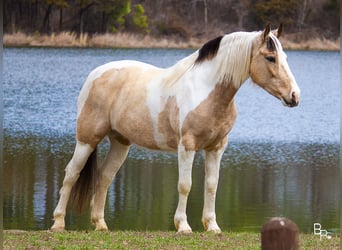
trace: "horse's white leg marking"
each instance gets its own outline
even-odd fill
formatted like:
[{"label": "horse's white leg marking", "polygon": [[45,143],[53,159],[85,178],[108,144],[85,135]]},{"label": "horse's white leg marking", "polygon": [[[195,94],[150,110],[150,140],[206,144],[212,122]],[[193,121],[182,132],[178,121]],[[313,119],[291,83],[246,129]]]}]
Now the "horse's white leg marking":
[{"label": "horse's white leg marking", "polygon": [[177,209],[174,218],[174,223],[178,233],[191,233],[192,230],[187,221],[186,210],[188,195],[190,191],[192,182],[191,176],[193,160],[195,155],[195,151],[187,151],[181,143],[178,147],[178,162],[179,174],[178,185],[179,199]]},{"label": "horse's white leg marking", "polygon": [[218,184],[219,175],[220,163],[225,147],[224,147],[216,151],[206,151],[205,160],[205,180],[204,201],[204,205],[203,209],[202,222],[205,230],[210,231],[217,233],[220,233],[221,231],[216,221],[215,204],[216,193]]},{"label": "horse's white leg marking", "polygon": [[66,167],[65,171],[65,175],[62,188],[61,187],[59,201],[54,211],[54,223],[50,230],[55,231],[60,231],[65,229],[65,223],[64,218],[66,213],[66,209],[68,202],[71,190],[73,186],[76,182],[80,174],[80,173],[88,159],[90,155],[94,149],[90,145],[77,141],[74,153],[72,158]]},{"label": "horse's white leg marking", "polygon": [[111,144],[110,149],[101,168],[100,169],[99,178],[97,183],[96,192],[93,197],[92,204],[91,219],[96,228],[95,230],[108,230],[106,223],[104,219],[104,209],[107,193],[108,188],[116,174],[119,169],[127,156],[130,146],[125,145],[121,144],[117,141],[115,139],[111,139]]}]

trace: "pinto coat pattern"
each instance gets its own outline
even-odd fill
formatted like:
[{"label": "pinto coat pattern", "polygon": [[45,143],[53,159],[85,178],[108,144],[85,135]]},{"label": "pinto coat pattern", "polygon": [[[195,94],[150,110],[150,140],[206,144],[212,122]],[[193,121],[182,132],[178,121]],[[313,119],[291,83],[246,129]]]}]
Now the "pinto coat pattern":
[{"label": "pinto coat pattern", "polygon": [[[201,48],[169,68],[163,69],[141,62],[128,60],[111,62],[97,68],[91,72],[85,82],[78,99],[76,142],[74,154],[67,166],[59,201],[54,212],[54,223],[51,230],[55,231],[64,230],[65,226],[64,218],[68,201],[72,192],[76,192],[80,198],[91,195],[91,219],[97,230],[108,230],[104,217],[104,208],[108,187],[127,156],[130,145],[134,144],[153,150],[178,152],[178,160],[179,178],[178,183],[179,199],[174,218],[175,227],[179,233],[188,233],[192,231],[187,221],[186,210],[187,201],[191,186],[191,172],[195,153],[201,150],[205,150],[205,178],[204,205],[202,219],[203,227],[208,231],[220,232],[215,213],[215,199],[219,176],[220,161],[228,142],[228,135],[234,124],[237,115],[234,97],[239,88],[249,77],[258,85],[280,100],[286,107],[298,106],[300,91],[286,61],[286,56],[278,39],[282,28],[272,31],[268,25],[263,32],[238,32],[219,37],[208,42]],[[98,168],[88,163],[95,161],[96,147],[106,136],[110,139],[110,148],[103,163],[91,177],[87,169]]]}]

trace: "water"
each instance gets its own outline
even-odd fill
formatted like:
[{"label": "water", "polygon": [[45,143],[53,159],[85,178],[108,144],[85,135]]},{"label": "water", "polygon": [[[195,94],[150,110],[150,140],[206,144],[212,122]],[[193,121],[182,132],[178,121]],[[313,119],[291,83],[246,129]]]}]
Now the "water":
[{"label": "water", "polygon": [[[246,231],[258,231],[267,219],[274,216],[287,216],[297,223],[301,231],[310,232],[315,221],[321,223],[323,228],[335,232],[339,226],[339,100],[339,54],[335,52],[287,52],[290,66],[302,91],[301,106],[292,109],[286,108],[276,99],[248,81],[237,94],[238,119],[231,133],[229,146],[223,157],[217,199],[217,220],[223,230]],[[131,50],[93,49],[4,49],[4,181],[4,229],[48,229],[52,224],[52,215],[64,175],[64,168],[72,154],[74,144],[77,95],[87,74],[97,66],[113,60],[134,59],[165,67],[169,66],[189,54],[192,50],[156,49]],[[178,201],[177,186],[177,155],[152,152],[132,147],[128,158],[110,187],[105,212],[108,225],[111,230],[174,230],[173,215]],[[203,156],[199,153],[195,160],[193,172],[193,184],[188,203],[188,215],[190,224],[194,230],[203,230],[200,222],[203,203]],[[68,229],[90,229],[89,213],[78,214],[69,210],[66,220]],[[102,158],[108,145],[105,141],[99,149]]]}]

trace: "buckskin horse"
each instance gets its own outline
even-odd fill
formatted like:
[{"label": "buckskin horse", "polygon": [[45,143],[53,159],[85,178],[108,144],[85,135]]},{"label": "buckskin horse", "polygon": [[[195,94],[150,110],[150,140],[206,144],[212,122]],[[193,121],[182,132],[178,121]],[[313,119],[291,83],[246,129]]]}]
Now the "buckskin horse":
[{"label": "buckskin horse", "polygon": [[[219,176],[220,161],[228,142],[228,135],[233,126],[237,115],[234,98],[241,85],[250,77],[253,82],[280,100],[285,106],[292,107],[299,105],[300,91],[287,63],[286,56],[278,39],[282,30],[282,25],[272,31],[269,24],[263,31],[249,32],[237,32],[218,37],[204,44],[200,49],[168,68],[163,69],[142,62],[127,60],[111,62],[98,67],[89,74],[80,92],[78,99],[76,142],[74,153],[65,170],[65,176],[58,203],[54,213],[54,223],[50,230],[55,231],[64,230],[66,209],[69,198],[81,204],[87,201],[91,206],[91,220],[97,230],[108,230],[104,217],[104,209],[108,187],[127,156],[131,144],[154,150],[178,152],[178,166],[179,176],[178,183],[179,201],[174,217],[174,223],[178,233],[189,233],[193,231],[187,221],[186,206],[192,182],[191,173],[195,153],[201,150],[205,150],[205,166],[204,203],[202,222],[205,230],[218,233],[221,231],[216,221],[215,200]],[[96,147],[105,137],[109,138],[110,148],[100,168],[96,166]]]}]

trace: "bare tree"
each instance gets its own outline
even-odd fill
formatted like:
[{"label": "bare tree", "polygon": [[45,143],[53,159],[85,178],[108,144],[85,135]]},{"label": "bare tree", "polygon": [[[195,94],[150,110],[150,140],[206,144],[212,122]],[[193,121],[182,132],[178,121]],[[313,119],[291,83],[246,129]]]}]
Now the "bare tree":
[{"label": "bare tree", "polygon": [[310,5],[312,1],[310,0],[302,0],[300,6],[299,5],[298,15],[298,19],[297,23],[298,31],[301,32],[302,30],[303,25],[309,10],[309,5]]},{"label": "bare tree", "polygon": [[244,21],[247,16],[248,16],[250,7],[250,0],[239,0],[234,2],[233,5],[232,9],[236,12],[237,16],[237,23],[238,29],[243,30],[244,28]]}]

